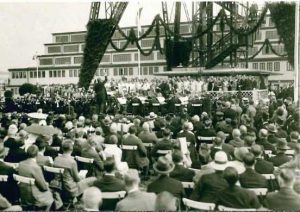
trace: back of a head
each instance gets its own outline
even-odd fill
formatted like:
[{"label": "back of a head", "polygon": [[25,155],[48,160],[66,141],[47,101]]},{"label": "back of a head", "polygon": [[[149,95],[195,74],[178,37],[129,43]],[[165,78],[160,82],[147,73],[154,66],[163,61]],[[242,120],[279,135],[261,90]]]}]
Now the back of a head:
[{"label": "back of a head", "polygon": [[215,137],[214,141],[212,142],[217,146],[221,146],[222,142],[222,139],[219,137]]},{"label": "back of a head", "polygon": [[107,173],[112,173],[115,169],[115,159],[112,157],[107,158],[104,162],[104,171]]},{"label": "back of a head", "polygon": [[174,163],[179,163],[183,161],[183,156],[181,151],[177,149],[175,149],[172,154],[172,159]]},{"label": "back of a head", "polygon": [[98,211],[102,204],[102,194],[100,190],[96,187],[88,187],[83,193],[82,199],[83,203],[84,209],[95,209],[93,210]]},{"label": "back of a head", "polygon": [[135,134],[136,132],[137,131],[135,126],[130,126],[129,129],[129,133],[131,134]]},{"label": "back of a head", "polygon": [[129,169],[126,173],[124,177],[124,179],[126,187],[130,188],[134,186],[137,186],[137,188],[140,182],[140,179],[138,171],[135,169]]},{"label": "back of a head", "polygon": [[146,122],[144,123],[143,123],[142,127],[144,131],[150,131],[150,127],[148,123]]},{"label": "back of a head", "polygon": [[264,129],[261,129],[259,132],[259,137],[262,138],[266,138],[268,135],[268,130]]},{"label": "back of a head", "polygon": [[166,128],[166,129],[163,130],[163,136],[165,137],[169,137],[171,134],[171,130]]},{"label": "back of a head", "polygon": [[110,143],[113,144],[118,144],[118,137],[115,135],[111,135],[109,138]]},{"label": "back of a head", "polygon": [[221,138],[221,139],[223,142],[226,138],[226,136],[224,132],[222,131],[218,131],[217,133],[217,137]]},{"label": "back of a head", "polygon": [[239,129],[233,129],[232,134],[233,137],[240,137],[241,135],[241,133]]},{"label": "back of a head", "polygon": [[230,187],[234,186],[238,180],[239,178],[239,176],[237,170],[233,167],[227,167],[223,172],[223,176],[225,180],[226,180]]},{"label": "back of a head", "polygon": [[250,167],[254,166],[255,162],[255,157],[253,153],[249,152],[250,153],[246,153],[243,158],[243,161],[246,167]]},{"label": "back of a head", "polygon": [[254,144],[251,148],[251,152],[253,153],[255,157],[259,157],[262,153],[262,147],[260,145],[256,144]]},{"label": "back of a head", "polygon": [[62,145],[62,149],[63,153],[68,153],[73,151],[73,144],[72,140],[66,139],[68,140],[63,141]]},{"label": "back of a head", "polygon": [[47,144],[44,138],[40,136],[36,139],[35,144],[38,148],[40,152],[41,151],[45,149],[47,145]]},{"label": "back of a head", "polygon": [[295,174],[293,170],[291,169],[284,168],[283,170],[282,168],[278,177],[278,180],[280,187],[286,187],[284,186],[292,187],[294,183],[295,179]]},{"label": "back of a head", "polygon": [[156,202],[156,210],[159,211],[176,211],[177,209],[177,205],[176,198],[170,193],[166,191],[163,191],[157,195]]},{"label": "back of a head", "polygon": [[31,145],[27,150],[27,156],[30,158],[34,158],[38,155],[38,151],[39,151],[37,146],[35,145]]},{"label": "back of a head", "polygon": [[240,133],[245,134],[247,133],[247,127],[244,125],[242,125],[239,127]]}]

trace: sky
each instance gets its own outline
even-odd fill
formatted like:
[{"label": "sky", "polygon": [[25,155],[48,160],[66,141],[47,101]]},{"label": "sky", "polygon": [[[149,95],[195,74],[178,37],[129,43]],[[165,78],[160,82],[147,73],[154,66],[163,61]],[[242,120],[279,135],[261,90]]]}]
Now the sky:
[{"label": "sky", "polygon": [[[48,2],[44,1],[36,1],[16,2],[4,2],[0,0],[0,56],[0,72],[5,72],[10,68],[19,68],[35,66],[35,62],[32,57],[37,53],[44,54],[44,48],[43,44],[52,42],[52,38],[51,33],[74,31],[81,31],[86,29],[85,27],[88,21],[91,3],[87,1]],[[143,9],[141,15],[141,23],[142,25],[151,23],[156,14],[161,14],[161,1],[157,0],[142,0],[139,4]],[[138,1],[134,0],[129,3],[120,22],[120,26],[136,26],[136,13],[139,7]],[[167,0],[168,6],[169,14],[174,16],[174,9],[172,9],[173,2]],[[189,11],[189,16],[191,16],[191,6],[190,2],[185,2]],[[186,21],[186,15],[182,7],[182,19]]]}]

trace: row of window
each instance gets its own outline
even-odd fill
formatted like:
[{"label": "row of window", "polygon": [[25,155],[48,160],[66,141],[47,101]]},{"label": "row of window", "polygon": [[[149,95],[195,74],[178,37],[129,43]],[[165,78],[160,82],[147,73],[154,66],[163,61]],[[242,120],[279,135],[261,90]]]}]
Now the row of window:
[{"label": "row of window", "polygon": [[81,34],[65,35],[59,35],[55,36],[55,43],[60,43],[75,42],[84,42],[85,40],[86,34],[84,33],[85,34]]},{"label": "row of window", "polygon": [[[264,63],[266,62],[256,63],[258,62],[252,63],[252,67],[253,69],[257,69],[271,71],[280,71],[281,67],[281,63],[277,61],[278,62],[270,62]],[[286,62],[287,65],[286,68],[287,71],[293,71],[292,67],[289,62]]]},{"label": "row of window", "polygon": [[[56,78],[67,77],[66,76],[66,72],[68,70],[51,70],[49,72],[49,77],[52,78]],[[78,69],[70,69],[69,71],[68,69],[69,75],[70,76],[67,76],[68,77],[79,77],[80,70]]]},{"label": "row of window", "polygon": [[98,76],[106,76],[108,72],[108,68],[98,68],[96,71],[95,75]]},{"label": "row of window", "polygon": [[74,53],[83,52],[84,50],[85,44],[74,44],[74,45],[58,46],[49,46],[47,47],[48,51],[48,53],[52,54],[53,53]]},{"label": "row of window", "polygon": [[[27,77],[27,72],[23,71],[19,71],[17,72],[12,72],[12,79],[26,79]],[[37,71],[30,71],[29,74],[29,78],[37,78]],[[46,76],[45,71],[39,71],[38,74],[38,78],[45,78]]]}]

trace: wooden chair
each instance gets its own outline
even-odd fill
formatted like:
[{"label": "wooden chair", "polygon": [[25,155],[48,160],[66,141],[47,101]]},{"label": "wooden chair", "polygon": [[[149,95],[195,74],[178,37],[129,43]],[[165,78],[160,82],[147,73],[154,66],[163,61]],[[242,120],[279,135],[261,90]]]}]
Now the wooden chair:
[{"label": "wooden chair", "polygon": [[8,180],[8,175],[0,175],[0,182],[7,182]]},{"label": "wooden chair", "polygon": [[172,153],[172,150],[157,150],[157,152],[155,153],[162,155],[166,155]]},{"label": "wooden chair", "polygon": [[14,180],[18,182],[18,183],[22,183],[30,185],[34,185],[35,181],[35,179],[27,177],[25,177],[15,174],[13,174],[13,176]]},{"label": "wooden chair", "polygon": [[193,183],[195,182],[181,182],[183,186],[183,188],[193,189],[195,184]]},{"label": "wooden chair", "polygon": [[102,198],[105,199],[121,199],[125,197],[126,193],[126,191],[119,191],[115,192],[102,192]]},{"label": "wooden chair", "polygon": [[153,147],[153,144],[151,143],[143,143],[145,147],[149,148]]},{"label": "wooden chair", "polygon": [[47,166],[43,166],[44,171],[49,172],[55,174],[63,174],[64,173],[64,169],[63,168],[59,168]]},{"label": "wooden chair", "polygon": [[139,148],[135,145],[122,145],[121,148],[123,150],[136,150]]},{"label": "wooden chair", "polygon": [[263,176],[268,180],[275,180],[276,178],[274,174],[262,174],[262,176]]},{"label": "wooden chair", "polygon": [[89,164],[93,164],[94,160],[95,159],[89,158],[87,158],[79,156],[75,156],[75,160],[79,162]]},{"label": "wooden chair", "polygon": [[210,211],[214,210],[215,206],[215,204],[213,203],[200,202],[191,200],[186,198],[183,198],[182,201],[186,207],[188,209],[192,209],[201,210]]},{"label": "wooden chair", "polygon": [[60,151],[60,147],[58,146],[52,146],[51,148],[58,152]]},{"label": "wooden chair", "polygon": [[291,149],[287,150],[286,149],[285,155],[292,156],[294,156],[295,152],[295,150]]},{"label": "wooden chair", "polygon": [[198,138],[197,136],[198,140],[203,141],[212,141],[216,138],[214,137],[206,137],[198,136]]},{"label": "wooden chair", "polygon": [[268,189],[266,188],[250,188],[247,190],[250,190],[254,192],[257,196],[266,196],[266,195],[268,191]]}]

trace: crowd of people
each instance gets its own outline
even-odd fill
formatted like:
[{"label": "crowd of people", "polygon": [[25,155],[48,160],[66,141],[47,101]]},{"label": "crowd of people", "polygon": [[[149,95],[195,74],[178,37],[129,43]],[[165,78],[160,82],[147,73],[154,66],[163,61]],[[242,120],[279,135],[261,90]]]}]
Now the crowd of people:
[{"label": "crowd of people", "polygon": [[[127,211],[184,210],[187,206],[187,199],[197,202],[213,203],[216,210],[222,207],[250,209],[300,210],[300,198],[300,110],[290,97],[278,99],[271,94],[268,101],[260,100],[257,105],[252,99],[235,97],[221,98],[210,104],[210,96],[201,99],[201,109],[186,110],[184,106],[179,110],[167,108],[165,114],[150,107],[146,111],[129,113],[117,111],[108,114],[106,110],[91,110],[91,101],[97,106],[106,98],[105,81],[95,83],[95,88],[88,91],[74,87],[61,86],[61,89],[43,93],[42,97],[31,96],[29,100],[36,103],[28,110],[23,107],[12,107],[12,103],[6,105],[9,109],[1,116],[0,141],[0,176],[8,176],[0,179],[0,210],[84,210],[88,211],[107,210]],[[82,104],[81,108],[70,107],[70,101],[72,97]],[[260,195],[251,189],[266,189],[268,194]],[[165,81],[159,85],[161,93],[169,82]],[[67,102],[68,107],[61,109],[60,101]],[[59,102],[50,100],[53,94],[56,100],[59,95]],[[177,97],[177,93],[169,92],[170,97]],[[134,90],[133,99],[141,92]],[[21,98],[17,101],[30,101]],[[266,175],[275,177],[270,180]],[[85,104],[82,98],[88,99]]]}]

